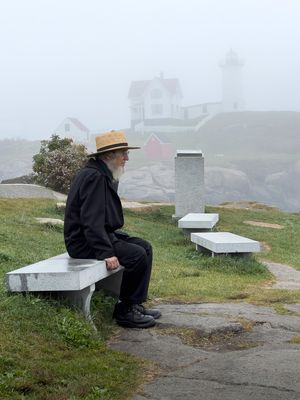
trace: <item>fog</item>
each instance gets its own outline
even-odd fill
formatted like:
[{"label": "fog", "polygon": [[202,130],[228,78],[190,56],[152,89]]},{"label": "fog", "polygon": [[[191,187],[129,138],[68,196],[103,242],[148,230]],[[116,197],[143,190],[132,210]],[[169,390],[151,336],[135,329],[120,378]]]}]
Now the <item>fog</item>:
[{"label": "fog", "polygon": [[166,78],[179,78],[183,94],[183,105],[221,100],[221,73],[219,62],[231,47],[244,61],[244,91],[247,110],[291,110],[300,111],[300,54],[298,48],[300,33],[300,2],[296,0],[185,0],[125,0],[111,0],[106,2],[99,0],[12,0],[2,1],[0,15],[1,80],[0,101],[0,138],[13,138],[42,139],[48,138],[65,117],[76,117],[92,131],[104,129],[125,128],[129,126],[128,90],[132,80],[151,79],[163,71]]}]

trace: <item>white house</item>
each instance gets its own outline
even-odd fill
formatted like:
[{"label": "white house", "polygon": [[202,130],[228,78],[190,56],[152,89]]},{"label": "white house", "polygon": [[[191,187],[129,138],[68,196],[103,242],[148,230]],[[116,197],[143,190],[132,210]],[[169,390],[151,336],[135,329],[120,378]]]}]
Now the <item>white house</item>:
[{"label": "white house", "polygon": [[151,80],[133,81],[131,84],[128,96],[130,103],[130,109],[131,127],[133,128],[138,124],[142,123],[148,120],[168,120],[170,124],[170,120],[178,120],[183,119],[183,114],[181,105],[182,93],[178,79],[165,79],[161,73],[160,76]]},{"label": "white house", "polygon": [[89,134],[90,132],[88,128],[77,119],[68,117],[69,118],[65,118],[55,130],[54,133],[57,134],[61,137],[65,137],[73,139],[74,142],[81,143],[85,144],[89,142]]},{"label": "white house", "polygon": [[162,132],[172,133],[173,132],[183,132],[193,129],[198,130],[203,125],[204,121],[221,112],[231,112],[242,111],[244,107],[242,84],[242,71],[243,63],[234,51],[230,50],[225,56],[225,58],[220,64],[222,71],[222,100],[217,102],[210,102],[182,107],[181,103],[182,99],[182,93],[178,79],[165,79],[163,74],[150,80],[136,81],[131,82],[129,93],[131,129],[141,133]]}]

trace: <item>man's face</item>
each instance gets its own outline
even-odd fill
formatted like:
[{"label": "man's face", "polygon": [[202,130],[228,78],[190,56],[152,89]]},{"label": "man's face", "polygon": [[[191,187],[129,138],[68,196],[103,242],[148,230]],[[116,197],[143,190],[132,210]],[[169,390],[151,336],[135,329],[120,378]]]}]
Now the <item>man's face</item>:
[{"label": "man's face", "polygon": [[111,152],[106,160],[106,162],[113,175],[114,179],[119,180],[119,179],[124,172],[124,168],[126,163],[129,159],[128,154],[129,156],[129,154],[128,150],[118,150]]},{"label": "man's face", "polygon": [[113,152],[112,159],[116,168],[123,167],[123,168],[125,167],[125,163],[129,160],[129,151],[127,150],[117,150]]}]

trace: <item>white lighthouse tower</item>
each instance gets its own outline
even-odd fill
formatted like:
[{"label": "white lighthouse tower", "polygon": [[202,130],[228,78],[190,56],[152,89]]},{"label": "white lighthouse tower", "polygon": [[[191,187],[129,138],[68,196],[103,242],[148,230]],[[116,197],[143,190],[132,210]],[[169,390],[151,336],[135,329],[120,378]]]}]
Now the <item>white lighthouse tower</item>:
[{"label": "white lighthouse tower", "polygon": [[231,49],[226,55],[224,60],[219,64],[222,69],[222,112],[229,112],[242,111],[244,108],[244,101],[243,97],[242,72],[243,62],[239,59],[237,54]]}]

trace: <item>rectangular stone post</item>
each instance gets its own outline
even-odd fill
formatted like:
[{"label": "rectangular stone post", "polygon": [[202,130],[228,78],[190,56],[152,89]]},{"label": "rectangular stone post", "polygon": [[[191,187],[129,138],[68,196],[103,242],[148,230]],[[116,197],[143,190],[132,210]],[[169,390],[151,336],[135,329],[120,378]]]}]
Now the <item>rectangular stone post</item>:
[{"label": "rectangular stone post", "polygon": [[204,158],[201,150],[178,150],[175,159],[175,215],[172,216],[175,220],[183,217],[189,213],[203,213],[205,208],[204,201]]}]

